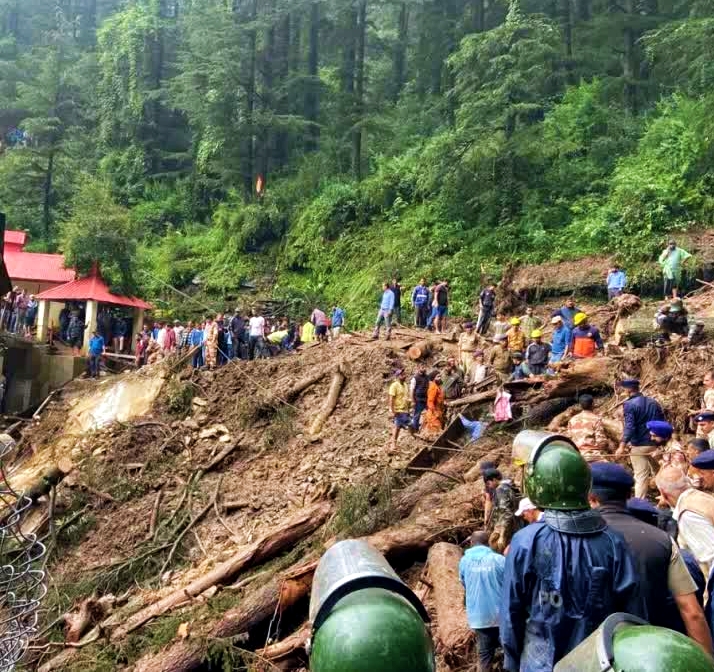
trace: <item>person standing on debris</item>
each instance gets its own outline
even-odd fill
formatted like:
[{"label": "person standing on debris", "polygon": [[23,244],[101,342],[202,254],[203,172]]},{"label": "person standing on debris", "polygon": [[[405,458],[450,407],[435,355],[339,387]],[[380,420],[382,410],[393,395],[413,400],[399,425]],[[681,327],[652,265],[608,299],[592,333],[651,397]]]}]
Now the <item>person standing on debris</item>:
[{"label": "person standing on debris", "polygon": [[705,576],[709,576],[710,570],[714,561],[714,495],[697,490],[692,487],[690,480],[678,466],[670,465],[660,470],[656,477],[656,484],[664,500],[673,510],[673,516],[678,524],[679,535],[678,539],[681,546],[690,550],[696,558]]},{"label": "person standing on debris", "polygon": [[469,626],[475,633],[477,643],[479,672],[492,672],[495,655],[500,645],[498,625],[500,616],[505,562],[504,556],[493,551],[488,545],[489,532],[479,531],[472,534],[470,541],[470,548],[466,550],[459,564],[459,576],[465,591],[466,612]]},{"label": "person standing on debris", "polygon": [[599,511],[590,509],[588,499],[591,483],[590,469],[576,448],[565,441],[555,438],[531,451],[525,474],[525,489],[534,504],[544,511],[541,524],[527,526],[514,534],[506,560],[500,629],[505,672],[552,672],[555,664],[596,630],[607,616],[616,612],[624,612],[643,617],[647,616],[639,591],[638,572],[633,558],[622,536],[609,529]]},{"label": "person standing on debris", "polygon": [[682,274],[682,268],[687,261],[693,256],[682,248],[677,246],[676,240],[672,239],[665,250],[664,249],[659,258],[659,263],[663,270],[664,282],[664,294],[665,300],[670,297],[677,298],[681,284]]},{"label": "person standing on debris", "polygon": [[534,505],[530,498],[525,497],[520,500],[515,516],[522,519],[528,525],[542,521],[543,512]]},{"label": "person standing on debris", "polygon": [[376,323],[372,338],[375,340],[379,339],[382,324],[385,324],[386,334],[386,340],[391,340],[392,320],[395,302],[394,294],[389,284],[385,282],[383,285],[383,292],[381,300]]},{"label": "person standing on debris", "polygon": [[479,298],[479,314],[476,329],[477,333],[483,336],[487,334],[490,322],[495,309],[496,295],[494,284],[490,284],[481,291]]},{"label": "person standing on debris", "polygon": [[494,336],[505,336],[510,328],[509,322],[506,316],[502,311],[496,314],[496,319],[494,323]]},{"label": "person standing on debris", "polygon": [[527,380],[532,374],[528,364],[524,357],[523,353],[519,352],[513,352],[511,355],[513,362],[513,371],[510,378],[513,381]]},{"label": "person standing on debris", "polygon": [[401,325],[401,309],[402,287],[397,277],[393,277],[390,287],[394,295],[393,322],[398,325]]},{"label": "person standing on debris", "polygon": [[534,309],[528,305],[525,315],[520,317],[520,325],[521,329],[527,337],[531,335],[533,331],[541,329],[544,325],[543,320],[540,318],[534,315]]},{"label": "person standing on debris", "polygon": [[441,384],[441,375],[438,371],[434,371],[429,375],[430,381],[427,396],[427,407],[423,425],[425,430],[432,434],[442,432],[444,428],[445,410],[445,394]]},{"label": "person standing on debris", "polygon": [[106,353],[106,346],[103,337],[99,334],[97,330],[94,330],[92,337],[90,338],[88,350],[88,362],[89,374],[91,378],[98,378],[100,369],[101,358]]},{"label": "person standing on debris", "polygon": [[192,362],[193,368],[201,368],[204,364],[203,355],[204,331],[200,324],[196,324],[191,330],[189,334],[189,346],[193,349]]},{"label": "person standing on debris", "polygon": [[255,360],[256,349],[261,349],[265,334],[265,321],[264,317],[258,315],[256,309],[251,309],[251,317],[249,321],[249,336],[248,355],[250,360]]},{"label": "person standing on debris", "polygon": [[607,287],[608,300],[610,300],[621,295],[626,287],[627,281],[626,274],[616,262],[608,272],[606,281]]},{"label": "person standing on debris", "polygon": [[463,372],[457,365],[456,358],[450,357],[447,360],[447,365],[443,379],[443,389],[446,400],[452,400],[457,399],[462,395],[464,386],[464,376]]},{"label": "person standing on debris", "polygon": [[581,312],[579,308],[577,308],[573,297],[568,297],[561,308],[556,311],[553,316],[557,315],[561,316],[565,325],[571,330],[574,328],[574,319],[577,314]]},{"label": "person standing on debris", "polygon": [[578,402],[581,408],[581,412],[572,417],[568,423],[566,433],[576,446],[587,462],[591,462],[606,459],[608,453],[609,443],[604,429],[602,417],[593,411],[594,400],[591,395],[584,394],[579,397]]},{"label": "person standing on debris", "polygon": [[398,439],[401,429],[410,429],[410,399],[408,386],[406,384],[406,375],[403,369],[400,369],[395,372],[395,379],[389,388],[388,394],[389,398],[389,413],[393,423],[393,427],[390,445],[390,452],[396,452]]},{"label": "person standing on debris", "polygon": [[317,307],[315,307],[311,314],[310,321],[315,326],[315,336],[319,342],[327,343],[328,337],[327,316],[322,310]]},{"label": "person standing on debris", "polygon": [[525,357],[527,364],[532,375],[543,375],[546,371],[551,351],[551,346],[543,341],[543,334],[540,329],[536,329],[531,332],[532,341],[528,346],[526,350]]},{"label": "person standing on debris", "polygon": [[635,497],[646,499],[649,481],[656,473],[656,465],[651,457],[653,453],[657,451],[657,446],[653,445],[647,425],[651,421],[665,421],[664,412],[660,404],[653,398],[644,396],[640,391],[640,382],[635,379],[621,381],[620,386],[628,396],[623,405],[624,429],[621,441],[616,454],[617,458],[624,456],[628,447],[630,452],[630,461],[633,469],[635,481]]},{"label": "person standing on debris", "polygon": [[486,522],[486,526],[490,533],[489,543],[494,550],[502,553],[509,544],[514,534],[521,526],[521,520],[515,516],[522,495],[511,479],[504,479],[500,471],[496,469],[489,469],[483,472],[483,477],[486,488],[493,492],[492,504],[489,518]]},{"label": "person standing on debris", "polygon": [[486,379],[488,371],[484,361],[484,351],[479,349],[473,352],[473,360],[465,382],[467,387],[472,387],[482,382]]},{"label": "person standing on debris", "polygon": [[446,333],[447,326],[449,299],[449,286],[447,280],[443,280],[435,285],[433,292],[432,313],[431,318],[434,331],[438,334]]},{"label": "person standing on debris", "polygon": [[474,330],[474,324],[470,321],[466,321],[463,326],[465,331],[459,335],[458,346],[459,362],[465,374],[468,376],[473,362],[473,353],[476,349],[479,341],[479,336]]},{"label": "person standing on debris", "polygon": [[332,331],[332,336],[334,340],[338,339],[342,330],[343,330],[345,323],[345,312],[340,306],[334,305],[332,311],[331,321]]},{"label": "person standing on debris", "polygon": [[568,353],[575,359],[593,358],[598,351],[602,352],[604,345],[599,330],[595,327],[589,324],[588,317],[585,313],[580,312],[574,318],[574,327],[571,334],[571,339]]},{"label": "person standing on debris", "polygon": [[559,314],[550,319],[554,329],[551,340],[551,350],[549,364],[556,364],[561,362],[569,348],[571,337],[571,330],[564,324],[563,319]]},{"label": "person standing on debris", "polygon": [[489,351],[486,362],[489,368],[493,370],[499,377],[502,383],[509,381],[513,368],[513,361],[511,353],[508,347],[507,337],[504,335],[497,335],[493,337],[494,344],[493,348]]},{"label": "person standing on debris", "polygon": [[412,416],[411,427],[414,432],[418,432],[420,428],[420,423],[421,415],[427,408],[428,391],[431,380],[427,372],[426,363],[420,362],[415,373],[410,382],[410,395],[412,406]]},{"label": "person standing on debris", "polygon": [[517,352],[524,352],[526,345],[526,335],[521,329],[521,320],[516,317],[510,319],[510,328],[506,334],[508,342],[508,348],[512,353]]},{"label": "person standing on debris", "polygon": [[697,433],[707,440],[711,449],[714,449],[714,411],[705,410],[695,416],[694,420],[697,425]]},{"label": "person standing on debris", "polygon": [[217,365],[218,347],[218,328],[211,316],[207,316],[204,331],[205,345],[205,364],[209,370],[215,369]]},{"label": "person standing on debris", "polygon": [[234,313],[229,324],[229,328],[231,333],[232,345],[232,355],[234,359],[242,359],[243,357],[242,347],[245,340],[245,319],[241,316],[239,308],[235,308]]},{"label": "person standing on debris", "polygon": [[639,566],[641,592],[647,608],[648,620],[652,625],[670,628],[674,625],[667,598],[672,595],[688,635],[699,644],[707,653],[712,654],[712,638],[703,610],[697,601],[697,587],[689,572],[676,544],[666,532],[654,529],[631,514],[627,508],[627,501],[632,493],[634,478],[621,465],[603,462],[591,464],[592,488],[589,498],[591,506],[598,510],[610,528],[622,534]]},{"label": "person standing on debris", "polygon": [[419,283],[412,292],[411,299],[411,303],[415,313],[415,324],[416,328],[426,328],[430,310],[430,292],[425,278],[421,278]]}]

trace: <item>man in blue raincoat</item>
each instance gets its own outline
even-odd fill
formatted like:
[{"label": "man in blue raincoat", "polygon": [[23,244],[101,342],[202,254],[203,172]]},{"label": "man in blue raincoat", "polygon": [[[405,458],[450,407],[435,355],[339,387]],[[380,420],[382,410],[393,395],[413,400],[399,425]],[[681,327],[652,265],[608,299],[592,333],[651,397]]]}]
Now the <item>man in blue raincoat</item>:
[{"label": "man in blue raincoat", "polygon": [[[505,607],[501,612],[500,635],[504,653],[504,665],[506,672],[552,672],[555,663],[589,636],[609,614],[627,612],[647,619],[646,607],[639,591],[639,581],[635,562],[622,536],[609,528],[599,512],[588,508],[588,495],[591,484],[590,468],[574,445],[562,437],[531,432],[526,441],[534,444],[525,466],[525,487],[527,496],[543,511],[542,524],[529,526],[514,535],[506,561],[503,602]],[[517,436],[514,447],[520,442]]]}]

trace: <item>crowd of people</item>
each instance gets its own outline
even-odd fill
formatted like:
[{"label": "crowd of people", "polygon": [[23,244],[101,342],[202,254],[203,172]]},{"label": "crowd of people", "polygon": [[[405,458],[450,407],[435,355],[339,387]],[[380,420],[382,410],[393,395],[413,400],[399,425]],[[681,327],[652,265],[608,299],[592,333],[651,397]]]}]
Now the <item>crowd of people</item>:
[{"label": "crowd of people", "polygon": [[0,329],[28,338],[32,337],[36,323],[39,303],[34,295],[15,285],[0,301]]}]

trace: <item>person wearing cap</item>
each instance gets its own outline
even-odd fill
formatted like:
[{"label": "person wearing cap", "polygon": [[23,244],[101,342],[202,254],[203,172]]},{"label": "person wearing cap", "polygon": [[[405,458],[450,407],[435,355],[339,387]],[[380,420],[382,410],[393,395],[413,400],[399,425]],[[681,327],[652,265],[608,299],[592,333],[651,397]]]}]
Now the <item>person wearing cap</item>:
[{"label": "person wearing cap", "polygon": [[481,292],[479,296],[479,313],[476,330],[479,335],[485,336],[488,331],[490,321],[495,309],[496,295],[495,286],[489,283]]},{"label": "person wearing cap", "polygon": [[411,429],[409,412],[410,408],[410,398],[408,386],[406,384],[406,375],[404,369],[398,369],[395,373],[395,379],[389,387],[388,395],[389,401],[388,406],[390,417],[393,422],[393,426],[390,447],[390,452],[396,452],[397,448],[397,442],[401,429]]},{"label": "person wearing cap", "polygon": [[571,334],[571,338],[568,353],[575,359],[581,359],[594,357],[597,351],[603,352],[603,342],[599,330],[595,327],[589,324],[588,318],[587,314],[581,312],[576,314],[573,321],[574,327]]},{"label": "person wearing cap", "polygon": [[509,381],[513,368],[513,361],[511,353],[508,347],[507,337],[504,335],[496,335],[493,337],[494,345],[488,353],[486,360],[487,366],[496,373],[502,382]]},{"label": "person wearing cap", "polygon": [[694,418],[694,420],[697,426],[697,434],[708,441],[710,448],[714,450],[714,411],[706,410],[697,414]]},{"label": "person wearing cap", "polygon": [[682,275],[682,268],[687,261],[692,255],[682,248],[678,247],[676,241],[672,239],[665,250],[664,249],[659,258],[659,263],[662,268],[664,281],[664,294],[665,300],[670,297],[677,298],[680,287]]},{"label": "person wearing cap", "polygon": [[526,336],[530,336],[533,331],[542,329],[544,323],[542,319],[534,315],[534,311],[533,307],[528,306],[525,315],[520,317],[520,327]]},{"label": "person wearing cap", "polygon": [[523,352],[513,352],[511,355],[514,367],[510,379],[513,381],[527,380],[532,374],[528,364],[524,358]]},{"label": "person wearing cap", "polygon": [[526,346],[526,335],[521,329],[521,322],[519,318],[515,317],[509,321],[510,327],[506,334],[508,343],[508,349],[512,352],[523,352]]},{"label": "person wearing cap", "polygon": [[650,441],[658,448],[657,452],[661,453],[661,465],[676,464],[686,471],[688,467],[688,461],[686,453],[683,447],[679,441],[673,438],[674,430],[673,426],[669,422],[656,420],[647,422],[647,428],[650,433]]},{"label": "person wearing cap", "polygon": [[466,613],[469,626],[475,633],[477,641],[479,672],[492,672],[495,654],[500,646],[498,629],[501,611],[504,569],[506,560],[504,556],[495,552],[488,546],[489,536],[488,531],[477,531],[470,537],[470,547],[465,552],[459,563],[459,576],[465,592]]},{"label": "person wearing cap", "polygon": [[681,299],[676,299],[671,303],[668,318],[665,320],[666,328],[669,334],[676,334],[684,337],[688,336],[689,328],[688,312]]},{"label": "person wearing cap", "polygon": [[491,533],[490,540],[491,547],[498,552],[503,552],[510,543],[512,536],[521,526],[521,520],[517,519],[515,515],[521,495],[519,490],[512,480],[503,478],[501,472],[495,469],[490,469],[483,472],[485,488],[493,493],[489,516],[485,521],[487,529]]},{"label": "person wearing cap", "polygon": [[687,340],[689,345],[695,346],[704,344],[707,340],[707,335],[705,331],[705,322],[701,320],[696,320],[694,323],[689,329],[687,336]]},{"label": "person wearing cap", "polygon": [[568,297],[561,308],[556,311],[552,316],[558,315],[562,318],[565,325],[571,330],[573,329],[575,315],[581,312],[579,308],[577,308],[573,297]]},{"label": "person wearing cap", "polygon": [[695,556],[705,576],[708,576],[714,560],[714,495],[695,489],[690,480],[680,467],[670,465],[660,470],[656,477],[656,484],[665,503],[673,508],[673,516],[678,525],[678,540],[681,547],[689,549]]},{"label": "person wearing cap", "polygon": [[619,457],[624,456],[628,447],[635,480],[635,497],[646,498],[648,490],[649,480],[656,474],[656,465],[651,456],[658,448],[653,444],[647,424],[651,421],[665,421],[664,412],[660,404],[654,399],[641,394],[639,381],[635,379],[629,379],[621,382],[619,387],[628,395],[623,405],[624,428],[622,438],[616,454]]},{"label": "person wearing cap", "polygon": [[476,349],[480,338],[474,329],[474,324],[470,321],[464,322],[464,331],[459,336],[458,344],[459,362],[465,374],[468,375],[473,362],[473,353]]},{"label": "person wearing cap", "polygon": [[640,577],[640,589],[646,604],[649,622],[653,625],[670,628],[673,624],[668,608],[667,600],[669,593],[673,596],[688,635],[700,644],[705,651],[712,654],[712,640],[703,610],[696,598],[697,586],[691,577],[677,546],[668,534],[644,523],[628,511],[627,502],[632,492],[634,480],[630,473],[618,464],[597,461],[591,465],[592,485],[589,500],[592,507],[597,509],[610,528],[623,535],[638,564]]},{"label": "person wearing cap", "polygon": [[525,353],[525,359],[532,375],[543,375],[546,371],[551,350],[550,344],[543,341],[543,334],[540,329],[536,329],[531,332],[532,341],[528,346]]},{"label": "person wearing cap", "polygon": [[575,447],[568,440],[553,436],[548,441],[538,438],[539,445],[530,450],[524,477],[526,494],[543,512],[541,523],[520,529],[512,538],[506,561],[500,632],[506,672],[552,672],[556,663],[593,633],[607,616],[618,611],[644,617],[648,615],[640,592],[636,563],[622,536],[610,528],[597,509],[591,509],[588,500],[591,484],[590,468]]},{"label": "person wearing cap", "polygon": [[694,457],[691,464],[698,476],[696,487],[700,490],[714,494],[714,450],[709,449]]},{"label": "person wearing cap", "polygon": [[551,351],[549,363],[554,364],[559,363],[564,357],[570,345],[571,333],[571,329],[566,326],[561,315],[556,315],[551,318],[551,323],[554,328],[551,339]]},{"label": "person wearing cap", "polygon": [[523,519],[527,525],[538,522],[541,520],[543,512],[538,509],[528,497],[524,497],[520,501],[517,509],[515,513],[515,516]]},{"label": "person wearing cap", "polygon": [[609,452],[610,443],[605,433],[602,417],[593,411],[594,400],[591,395],[583,394],[577,399],[582,410],[572,417],[568,423],[566,434],[573,442],[581,453],[586,461],[591,462],[605,459]]},{"label": "person wearing cap", "polygon": [[606,282],[608,298],[609,301],[622,294],[627,283],[626,274],[616,262],[608,271]]},{"label": "person wearing cap", "polygon": [[485,364],[485,355],[483,350],[479,349],[473,351],[472,363],[466,378],[466,383],[467,387],[472,387],[484,381],[487,376],[487,368]]}]

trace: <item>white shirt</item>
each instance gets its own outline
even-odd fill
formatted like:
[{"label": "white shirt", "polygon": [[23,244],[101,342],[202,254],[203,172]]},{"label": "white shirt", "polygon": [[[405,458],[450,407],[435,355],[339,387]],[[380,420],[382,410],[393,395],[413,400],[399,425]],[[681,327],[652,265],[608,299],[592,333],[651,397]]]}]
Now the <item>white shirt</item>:
[{"label": "white shirt", "polygon": [[679,526],[679,542],[681,546],[690,550],[696,558],[700,565],[710,568],[714,560],[714,527],[708,519],[692,511],[681,511],[680,506],[683,502],[683,498],[691,489],[681,494],[673,511],[673,516]]},{"label": "white shirt", "polygon": [[260,316],[255,316],[250,318],[249,323],[249,336],[254,337],[263,336],[265,327],[265,319]]},{"label": "white shirt", "polygon": [[166,328],[163,328],[159,330],[157,337],[157,342],[161,349],[165,349],[166,345],[166,341],[167,333]]}]

